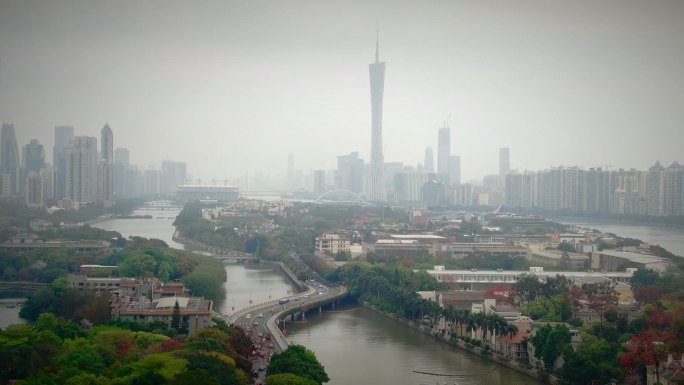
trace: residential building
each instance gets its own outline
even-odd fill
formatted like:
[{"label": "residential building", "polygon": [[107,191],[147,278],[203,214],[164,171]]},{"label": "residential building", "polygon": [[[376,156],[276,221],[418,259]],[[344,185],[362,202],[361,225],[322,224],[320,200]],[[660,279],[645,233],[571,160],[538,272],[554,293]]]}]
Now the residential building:
[{"label": "residential building", "polygon": [[359,158],[358,152],[353,152],[348,155],[338,156],[338,166],[335,175],[335,184],[338,189],[342,189],[350,191],[356,194],[359,194],[363,192],[364,161]]},{"label": "residential building", "polygon": [[457,186],[461,184],[461,161],[460,156],[456,155],[450,156],[449,171],[449,180],[452,186],[455,185]]},{"label": "residential building", "polygon": [[450,173],[450,156],[451,158],[450,149],[451,140],[450,137],[450,128],[447,122],[444,122],[444,125],[438,129],[438,143],[437,166],[437,174],[441,176],[449,177]]},{"label": "residential building", "polygon": [[186,184],[187,174],[187,166],[185,162],[171,161],[162,161],[161,174],[161,194],[175,195],[178,190],[178,186]]},{"label": "residential building", "polygon": [[111,129],[108,124],[104,124],[106,125],[101,129],[101,160],[108,164],[113,164],[114,160],[113,139],[113,133]]},{"label": "residential building", "polygon": [[351,238],[348,234],[336,233],[323,233],[323,234],[315,238],[315,250],[318,255],[329,254],[336,254],[339,252],[346,252],[350,251],[351,245]]},{"label": "residential building", "polygon": [[10,196],[20,194],[22,189],[20,185],[20,170],[19,155],[14,126],[11,124],[3,123],[0,132],[0,174],[3,176],[1,180],[2,184],[0,191],[2,196]]},{"label": "residential building", "polygon": [[504,177],[510,172],[510,149],[506,147],[499,148],[499,176]]},{"label": "residential building", "polygon": [[66,190],[65,197],[70,199],[75,202],[92,202],[96,200],[97,184],[97,139],[92,137],[84,136],[74,137],[73,146],[67,150],[68,155],[66,171]]},{"label": "residential building", "polygon": [[423,169],[428,172],[434,172],[434,155],[432,147],[427,147],[425,151],[425,158],[424,160]]},{"label": "residential building", "polygon": [[45,154],[43,145],[39,143],[38,139],[31,139],[29,144],[24,145],[22,156],[22,164],[24,169],[27,173],[32,171],[34,172],[38,172],[44,167],[45,163]]},{"label": "residential building", "polygon": [[66,197],[67,185],[68,151],[73,146],[74,134],[74,128],[69,126],[55,126],[55,136],[53,150],[53,165],[55,172],[55,197],[58,199],[62,199]]}]

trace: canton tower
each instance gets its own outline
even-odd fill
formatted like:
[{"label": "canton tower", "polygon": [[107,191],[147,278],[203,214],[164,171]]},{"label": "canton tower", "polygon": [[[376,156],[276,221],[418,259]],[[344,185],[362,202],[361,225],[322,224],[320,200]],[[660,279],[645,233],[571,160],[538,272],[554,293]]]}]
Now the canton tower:
[{"label": "canton tower", "polygon": [[385,62],[379,62],[379,42],[376,35],[376,47],[375,62],[369,65],[372,118],[371,156],[370,165],[370,178],[367,193],[367,199],[371,201],[386,201],[384,178],[383,175],[384,162],[382,142],[382,112],[384,81],[385,67]]}]

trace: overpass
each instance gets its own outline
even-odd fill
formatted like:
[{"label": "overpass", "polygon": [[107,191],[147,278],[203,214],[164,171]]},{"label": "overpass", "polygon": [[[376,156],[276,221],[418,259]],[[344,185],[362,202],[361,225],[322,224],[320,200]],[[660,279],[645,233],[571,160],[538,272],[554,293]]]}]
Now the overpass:
[{"label": "overpass", "polygon": [[48,286],[48,283],[43,283],[23,281],[0,281],[0,291],[34,291],[40,289],[41,287]]},{"label": "overpass", "polygon": [[198,251],[202,251],[210,253],[216,258],[223,261],[227,260],[240,262],[249,261],[259,261],[259,258],[251,254],[209,245],[186,238],[180,235],[178,231],[175,231],[172,239],[176,242],[183,244],[188,250]]}]

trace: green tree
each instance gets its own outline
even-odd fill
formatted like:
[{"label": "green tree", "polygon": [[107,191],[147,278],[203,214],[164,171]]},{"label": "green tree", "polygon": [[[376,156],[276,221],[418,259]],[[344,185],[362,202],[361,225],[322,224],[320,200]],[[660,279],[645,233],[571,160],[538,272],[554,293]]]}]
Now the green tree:
[{"label": "green tree", "polygon": [[329,381],[329,377],[313,352],[301,345],[295,345],[290,347],[282,353],[273,356],[266,372],[271,375],[286,373],[292,373],[311,380],[319,385]]},{"label": "green tree", "polygon": [[172,328],[180,332],[181,324],[180,326],[181,318],[180,307],[178,302],[176,299],[172,314],[171,327]]},{"label": "green tree", "polygon": [[136,277],[154,277],[158,267],[158,264],[155,258],[148,254],[142,252],[138,252],[126,258],[120,265],[120,271],[123,276]]}]

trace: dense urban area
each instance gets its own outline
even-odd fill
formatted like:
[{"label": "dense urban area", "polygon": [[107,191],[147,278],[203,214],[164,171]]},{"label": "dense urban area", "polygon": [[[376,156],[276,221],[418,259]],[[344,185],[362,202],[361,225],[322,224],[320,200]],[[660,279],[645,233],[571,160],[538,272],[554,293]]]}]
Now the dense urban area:
[{"label": "dense urban area", "polygon": [[551,4],[536,2],[362,2],[346,9],[346,2],[16,2],[0,0],[0,113],[6,121],[0,128],[0,385],[319,385],[323,384],[438,385],[674,385],[684,382],[684,168],[674,157],[682,154],[682,5],[673,2],[622,4],[583,1]]},{"label": "dense urban area", "polygon": [[[175,239],[186,244],[188,250],[214,250],[201,254],[169,248],[162,240],[126,237],[89,226],[87,222],[117,215],[145,222],[129,215],[135,207],[172,203],[122,199],[108,209],[96,204],[74,210],[41,211],[14,203],[2,203],[0,277],[6,290],[29,290],[28,300],[18,306],[25,323],[6,327],[0,333],[3,384],[18,379],[24,384],[178,384],[201,380],[208,383],[249,384],[265,372],[267,384],[309,384],[329,381],[314,353],[299,345],[277,352],[269,335],[261,338],[214,309],[225,299],[222,287],[226,278],[221,257],[258,258],[262,263],[281,262],[297,281],[307,282],[313,277],[329,286],[342,285],[347,288],[346,301],[358,302],[435,338],[435,343],[447,343],[544,380],[562,383],[663,383],[679,376],[682,333],[682,259],[661,247],[612,234],[554,223],[539,216],[487,211],[304,202],[239,198],[224,202],[214,199],[187,203],[175,220]],[[261,358],[268,358],[266,366],[254,366]]]}]

